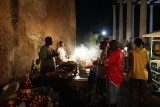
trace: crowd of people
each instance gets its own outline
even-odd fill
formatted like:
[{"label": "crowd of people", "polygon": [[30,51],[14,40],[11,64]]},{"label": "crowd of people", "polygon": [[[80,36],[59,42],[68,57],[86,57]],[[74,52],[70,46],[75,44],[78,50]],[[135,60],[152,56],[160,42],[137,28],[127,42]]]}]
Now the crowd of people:
[{"label": "crowd of people", "polygon": [[[129,57],[128,58],[129,61],[127,66],[129,67],[127,74],[128,74],[128,78],[131,84],[130,90],[131,94],[132,101],[137,100],[137,99],[135,95],[135,89],[138,88],[139,90],[139,100],[140,104],[144,104],[144,99],[145,91],[147,86],[147,82],[152,80],[151,79],[151,72],[149,64],[149,57],[151,56],[150,51],[149,44],[144,44],[141,38],[135,38],[134,41],[134,46],[129,43],[126,46],[123,51],[120,48],[119,42],[115,40],[109,40],[109,38],[104,38],[100,43],[99,50],[101,50],[100,57],[92,63],[94,64],[93,70],[94,69],[95,69],[97,73],[96,86],[96,93],[103,95],[103,93],[106,93],[106,102],[109,106],[110,107],[116,107],[116,106],[118,102],[118,98],[120,89],[120,85],[121,85],[124,79],[124,67],[125,57]],[[40,58],[36,60],[35,66],[31,68],[37,71],[35,72],[40,72],[43,74],[56,71],[56,63],[60,64],[62,62],[67,60],[68,56],[66,51],[64,42],[62,41],[59,42],[59,46],[57,50],[53,50],[50,46],[54,43],[51,37],[46,37],[45,39],[45,43],[40,49]],[[160,53],[160,44],[156,43],[154,47],[154,54],[160,56],[159,51]],[[100,88],[104,87],[101,85],[102,80],[106,80],[106,86],[104,86],[106,90]],[[87,50],[81,50],[82,52]],[[154,55],[151,57],[154,58]]]},{"label": "crowd of people", "polygon": [[[97,81],[96,85],[98,90],[96,92],[103,96],[102,92],[103,93],[105,93],[103,89],[106,87],[107,99],[107,104],[109,104],[109,107],[116,107],[117,103],[118,103],[118,99],[120,88],[120,86],[124,79],[124,67],[126,63],[124,63],[126,59],[124,58],[127,57],[128,63],[127,62],[129,68],[127,72],[127,77],[130,83],[130,89],[131,97],[132,101],[131,104],[135,102],[136,101],[138,101],[140,105],[143,105],[147,86],[147,83],[152,81],[151,74],[151,72],[149,64],[149,60],[151,56],[151,51],[149,47],[149,44],[144,44],[144,43],[141,38],[135,38],[134,41],[134,46],[130,43],[127,44],[123,51],[120,49],[118,41],[114,40],[109,41],[105,39],[102,40],[100,44],[100,50],[102,50],[100,55],[100,59],[94,62],[95,65],[98,65]],[[153,53],[152,58],[154,58],[154,54],[160,51],[160,48],[159,50],[157,45],[159,43],[156,43],[154,49]],[[102,79],[106,78],[106,86],[101,86]],[[138,90],[139,95],[137,95],[137,88]]]}]

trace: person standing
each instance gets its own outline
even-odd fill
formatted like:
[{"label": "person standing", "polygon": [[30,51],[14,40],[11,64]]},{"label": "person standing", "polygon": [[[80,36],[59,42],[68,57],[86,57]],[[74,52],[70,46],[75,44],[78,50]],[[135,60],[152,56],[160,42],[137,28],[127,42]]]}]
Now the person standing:
[{"label": "person standing", "polygon": [[156,43],[154,47],[154,51],[153,52],[155,56],[160,56],[160,42],[156,42]]},{"label": "person standing", "polygon": [[60,55],[57,53],[50,47],[53,43],[52,38],[48,36],[48,37],[45,38],[45,45],[41,46],[40,50],[40,54],[41,66],[41,72],[43,73],[52,72],[56,70],[55,58],[53,57]]},{"label": "person standing", "polygon": [[[129,56],[130,62],[129,67],[129,71],[128,76],[130,80],[130,84],[131,86],[130,88],[132,101],[135,101],[139,99],[139,100],[140,104],[143,104],[144,102],[144,97],[147,85],[147,80],[150,79],[150,72],[149,59],[147,50],[144,48],[142,48],[142,40],[141,38],[137,38],[134,40],[135,48],[136,49],[131,50],[131,52]],[[139,94],[139,98],[138,97],[137,93]],[[136,94],[136,90],[138,91]]]},{"label": "person standing", "polygon": [[31,68],[32,75],[33,74],[41,73],[40,72],[40,59],[36,59],[35,63],[33,59],[32,65]]},{"label": "person standing", "polygon": [[101,54],[100,55],[100,59],[98,61],[98,65],[97,80],[97,91],[100,95],[101,94],[103,93],[105,88],[103,88],[104,83],[103,85],[104,77],[104,63],[105,59],[107,56],[108,49],[107,44],[108,44],[107,41],[101,41],[100,44],[100,50],[102,50]]},{"label": "person standing", "polygon": [[108,54],[104,64],[105,68],[105,75],[107,79],[107,102],[109,105],[109,107],[116,107],[118,102],[118,98],[119,94],[120,86],[122,82],[124,77],[123,74],[123,70],[124,56],[122,52],[119,48],[119,44],[116,40],[112,40],[109,44],[109,48],[110,50],[109,54]]},{"label": "person standing", "polygon": [[67,57],[68,57],[66,52],[64,42],[62,41],[59,42],[59,48],[58,46],[57,52],[59,53],[58,60],[60,62],[66,62],[67,61]]},{"label": "person standing", "polygon": [[[105,86],[104,88],[105,84],[104,81],[106,80],[104,74],[104,61],[107,56],[108,47],[107,46],[107,41],[104,40],[100,42],[100,46],[99,47],[101,51],[100,55],[99,56],[101,57],[96,58],[98,59],[93,62],[94,65],[93,70],[95,75],[90,77],[95,78],[94,80],[96,80],[96,91],[99,95],[99,96],[101,99],[104,95],[106,91],[105,90]],[[91,71],[90,74],[92,73]]]}]

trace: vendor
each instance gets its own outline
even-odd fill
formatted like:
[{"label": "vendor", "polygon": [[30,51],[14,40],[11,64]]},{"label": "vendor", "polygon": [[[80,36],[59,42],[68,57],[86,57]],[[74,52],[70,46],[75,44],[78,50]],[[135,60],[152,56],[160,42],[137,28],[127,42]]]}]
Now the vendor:
[{"label": "vendor", "polygon": [[154,55],[156,56],[160,56],[160,42],[156,42],[155,46],[154,47]]},{"label": "vendor", "polygon": [[57,54],[58,52],[59,54],[58,58],[59,62],[66,62],[67,61],[67,57],[68,57],[65,49],[65,45],[63,41],[60,41],[59,44],[59,46],[57,50]]},{"label": "vendor", "polygon": [[46,37],[45,40],[45,45],[41,46],[40,51],[41,66],[41,72],[44,73],[51,72],[56,70],[55,57],[59,55],[60,54],[56,53],[50,46],[54,43],[53,42],[51,37]]},{"label": "vendor", "polygon": [[97,60],[93,62],[95,66],[96,65],[99,65],[96,67],[98,67],[97,71],[98,69],[97,74],[97,87],[96,85],[97,90],[96,88],[97,93],[101,94],[99,95],[104,95],[102,94],[106,92],[105,91],[104,87],[105,87],[103,83],[101,83],[105,80],[104,76],[105,78],[104,73],[104,63],[106,56],[107,58],[108,48],[108,44],[109,40],[108,42],[105,40],[104,40],[100,42],[100,50],[102,50],[100,55],[100,59]]}]

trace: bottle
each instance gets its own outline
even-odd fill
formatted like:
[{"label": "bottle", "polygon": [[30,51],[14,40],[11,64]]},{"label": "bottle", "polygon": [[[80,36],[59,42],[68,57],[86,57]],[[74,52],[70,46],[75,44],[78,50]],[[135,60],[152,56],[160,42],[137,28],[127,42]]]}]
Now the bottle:
[{"label": "bottle", "polygon": [[30,89],[32,86],[31,82],[29,78],[29,71],[26,71],[24,81],[23,79],[23,84],[22,88],[25,89]]}]

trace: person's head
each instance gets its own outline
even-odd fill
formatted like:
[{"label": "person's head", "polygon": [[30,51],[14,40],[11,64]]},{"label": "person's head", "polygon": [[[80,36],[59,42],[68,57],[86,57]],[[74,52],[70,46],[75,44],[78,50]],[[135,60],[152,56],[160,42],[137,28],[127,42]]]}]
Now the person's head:
[{"label": "person's head", "polygon": [[53,44],[52,38],[48,36],[45,38],[45,42],[47,46],[48,44],[48,46]]},{"label": "person's head", "polygon": [[146,50],[150,49],[150,46],[147,42],[145,45],[144,43],[144,47]]},{"label": "person's head", "polygon": [[84,47],[84,44],[80,44],[80,47]]},{"label": "person's head", "polygon": [[40,59],[36,59],[36,63],[37,65],[40,64]]},{"label": "person's head", "polygon": [[98,49],[99,48],[99,44],[96,44],[95,48]]},{"label": "person's head", "polygon": [[102,39],[104,40],[102,41],[106,41],[109,42],[109,38],[107,37]]},{"label": "person's head", "polygon": [[100,44],[100,49],[103,50],[107,47],[107,41],[103,40],[105,41],[101,41]]},{"label": "person's head", "polygon": [[64,47],[65,46],[63,41],[60,41],[59,44],[60,47]]},{"label": "person's head", "polygon": [[160,42],[155,41],[153,44],[158,45],[160,45]]},{"label": "person's head", "polygon": [[119,42],[115,40],[111,40],[113,41],[110,41],[109,45],[110,49],[111,50],[115,50],[119,48]]},{"label": "person's head", "polygon": [[134,43],[137,47],[141,47],[143,42],[142,43],[142,39],[140,38],[136,38],[134,39]]},{"label": "person's head", "polygon": [[130,42],[127,40],[126,43],[127,44]]}]

